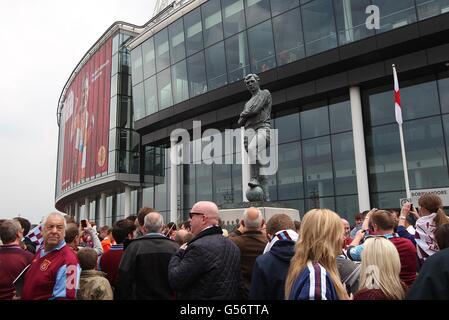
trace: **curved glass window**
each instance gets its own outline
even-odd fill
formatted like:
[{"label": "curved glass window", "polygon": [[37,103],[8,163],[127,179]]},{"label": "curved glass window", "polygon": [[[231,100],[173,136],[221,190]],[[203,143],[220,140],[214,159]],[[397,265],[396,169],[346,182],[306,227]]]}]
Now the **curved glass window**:
[{"label": "curved glass window", "polygon": [[248,28],[249,27],[253,26],[271,17],[270,6],[269,0],[245,0],[245,5]]},{"label": "curved glass window", "polygon": [[151,76],[156,72],[155,65],[155,55],[153,38],[150,38],[143,43],[142,46],[144,61],[143,71],[144,73],[144,79],[145,79]]},{"label": "curved glass window", "polygon": [[204,43],[205,47],[206,47],[223,39],[223,32],[221,11],[220,0],[210,0],[202,5],[201,8],[203,21],[204,35]]},{"label": "curved glass window", "polygon": [[186,53],[185,52],[185,44],[184,33],[183,18],[179,19],[169,26],[168,31],[169,31],[170,47],[170,51],[171,65],[185,58]]},{"label": "curved glass window", "polygon": [[133,105],[135,120],[141,119],[142,118],[146,116],[145,108],[144,93],[143,84],[142,82],[133,87]]},{"label": "curved glass window", "polygon": [[222,0],[223,14],[223,19],[224,33],[226,38],[234,34],[242,31],[246,28],[244,6],[244,0]]},{"label": "curved glass window", "polygon": [[169,48],[168,35],[167,28],[165,28],[155,35],[154,37],[156,53],[156,69],[158,72],[166,68],[170,65]]},{"label": "curved glass window", "polygon": [[184,24],[186,43],[186,52],[188,56],[197,52],[203,48],[203,38],[201,18],[201,12],[199,7],[184,16]]},{"label": "curved glass window", "polygon": [[374,29],[368,29],[366,26],[366,20],[369,15],[366,12],[366,8],[371,4],[371,0],[360,0],[356,1],[346,0],[335,0],[334,4],[338,35],[339,44],[342,45],[368,37],[375,34]]},{"label": "curved glass window", "polygon": [[226,56],[228,75],[229,82],[239,81],[243,79],[245,75],[250,73],[249,62],[246,33],[242,32],[225,40]]},{"label": "curved glass window", "polygon": [[378,6],[380,9],[380,29],[376,32],[385,32],[394,29],[416,22],[416,13],[415,9],[414,0],[397,0],[393,1],[389,0],[372,0],[372,4]]},{"label": "curved glass window", "polygon": [[306,51],[308,56],[324,51],[328,50],[337,46],[337,39],[332,4],[332,0],[316,0],[305,4],[301,7],[305,41],[306,45]]},{"label": "curved glass window", "polygon": [[133,84],[137,84],[143,80],[142,57],[142,49],[140,45],[133,50],[131,51],[132,61],[132,78]]},{"label": "curved glass window", "polygon": [[416,0],[417,9],[419,20],[422,20],[431,17],[449,12],[449,0]]},{"label": "curved glass window", "polygon": [[248,30],[248,37],[249,49],[251,60],[251,69],[254,73],[258,73],[266,71],[276,66],[275,55],[273,40],[272,26],[271,21],[267,21]]},{"label": "curved glass window", "polygon": [[181,102],[189,98],[188,85],[187,73],[186,60],[184,60],[176,64],[171,67],[172,82],[173,92],[173,100],[174,104]]},{"label": "curved glass window", "polygon": [[210,47],[205,50],[206,66],[207,76],[208,82],[208,90],[212,90],[221,86],[227,84],[227,79],[225,58],[224,45],[224,41]]},{"label": "curved glass window", "polygon": [[273,31],[275,39],[277,61],[278,65],[283,65],[294,61],[303,58],[305,55],[303,38],[302,37],[302,32],[299,9],[295,9],[273,18]]},{"label": "curved glass window", "polygon": [[147,115],[153,114],[154,113],[158,111],[157,87],[156,82],[156,76],[153,76],[144,81],[145,102]]},{"label": "curved glass window", "polygon": [[300,1],[296,0],[270,0],[271,4],[271,9],[272,15],[273,17],[281,13],[298,6]]},{"label": "curved glass window", "polygon": [[195,96],[206,92],[207,90],[206,74],[205,70],[204,53],[200,52],[192,56],[187,59],[187,63],[189,83],[189,87],[190,97],[194,97]]},{"label": "curved glass window", "polygon": [[157,74],[157,81],[158,91],[159,105],[160,109],[163,109],[172,106],[173,102],[172,97],[171,83],[170,68],[168,68],[163,71]]}]

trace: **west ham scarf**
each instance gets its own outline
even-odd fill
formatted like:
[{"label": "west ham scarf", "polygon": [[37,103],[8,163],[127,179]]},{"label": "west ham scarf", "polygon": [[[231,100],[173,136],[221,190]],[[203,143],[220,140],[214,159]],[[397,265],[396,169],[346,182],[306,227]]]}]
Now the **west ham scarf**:
[{"label": "west ham scarf", "polygon": [[432,213],[432,214],[422,217],[417,220],[416,225],[415,239],[417,246],[417,253],[420,260],[424,261],[430,256],[439,251],[437,243],[434,237],[434,233],[436,229],[435,221],[436,213]]},{"label": "west ham scarf", "polygon": [[292,240],[296,242],[298,239],[298,234],[294,231],[290,229],[286,229],[288,230],[281,230],[275,233],[275,234],[271,240],[267,244],[264,250],[264,254],[269,251],[274,244],[276,242],[280,240]]}]

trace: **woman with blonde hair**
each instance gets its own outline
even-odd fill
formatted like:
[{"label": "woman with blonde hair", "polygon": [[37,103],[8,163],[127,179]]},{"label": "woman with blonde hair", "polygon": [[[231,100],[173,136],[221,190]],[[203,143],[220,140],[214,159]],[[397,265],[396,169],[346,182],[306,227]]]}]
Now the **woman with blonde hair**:
[{"label": "woman with blonde hair", "polygon": [[359,290],[354,297],[354,300],[402,300],[405,296],[405,285],[401,280],[399,275],[401,270],[401,264],[399,254],[394,244],[387,239],[381,236],[376,236],[367,239],[364,244],[365,246],[362,255],[362,259],[360,275],[360,286]]},{"label": "woman with blonde hair", "polygon": [[344,235],[340,217],[334,212],[328,209],[312,209],[306,213],[301,224],[299,239],[295,246],[295,253],[291,261],[286,280],[285,293],[285,298],[291,300],[330,300],[347,299],[349,298],[345,288],[341,281],[337,268],[336,258],[340,254]]}]

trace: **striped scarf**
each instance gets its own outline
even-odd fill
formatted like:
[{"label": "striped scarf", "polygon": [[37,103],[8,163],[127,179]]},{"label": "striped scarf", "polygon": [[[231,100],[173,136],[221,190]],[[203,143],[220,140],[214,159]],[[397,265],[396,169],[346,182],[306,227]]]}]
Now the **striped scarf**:
[{"label": "striped scarf", "polygon": [[439,251],[438,245],[434,237],[434,233],[436,229],[435,221],[436,213],[432,213],[432,214],[419,218],[416,223],[415,239],[417,247],[418,256],[421,261],[425,261],[428,257]]},{"label": "striped scarf", "polygon": [[282,241],[285,240],[291,240],[296,242],[298,239],[298,234],[294,231],[290,229],[286,229],[288,230],[281,230],[275,233],[275,234],[272,239],[268,242],[264,250],[264,254],[270,250],[274,244],[275,243],[280,240]]}]

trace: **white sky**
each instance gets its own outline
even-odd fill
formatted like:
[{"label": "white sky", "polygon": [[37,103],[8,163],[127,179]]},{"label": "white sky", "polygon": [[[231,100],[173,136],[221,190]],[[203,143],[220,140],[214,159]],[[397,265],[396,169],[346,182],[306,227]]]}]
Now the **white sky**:
[{"label": "white sky", "polygon": [[1,65],[0,78],[0,218],[11,218],[20,215],[37,224],[43,216],[54,210],[55,181],[58,131],[56,116],[57,103],[61,92],[72,71],[87,51],[113,22],[120,20],[139,25],[146,23],[152,16],[156,0],[80,0],[76,1],[60,0],[1,0],[0,5],[0,41],[1,45],[0,56]]}]

